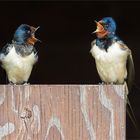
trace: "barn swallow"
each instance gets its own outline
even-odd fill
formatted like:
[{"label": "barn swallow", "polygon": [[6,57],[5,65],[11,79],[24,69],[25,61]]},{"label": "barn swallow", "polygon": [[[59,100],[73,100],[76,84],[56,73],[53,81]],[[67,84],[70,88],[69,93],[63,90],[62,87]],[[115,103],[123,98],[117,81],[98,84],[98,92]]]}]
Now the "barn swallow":
[{"label": "barn swallow", "polygon": [[12,41],[9,45],[8,42],[2,49],[0,53],[0,60],[2,68],[5,70],[10,84],[25,84],[27,83],[29,78],[34,64],[37,62],[38,58],[37,52],[34,46],[37,41],[39,41],[35,36],[35,32],[37,31],[39,27],[36,28],[32,26],[25,24],[21,24],[17,29],[14,34]]},{"label": "barn swallow", "polygon": [[97,70],[99,75],[101,79],[104,83],[120,84],[124,84],[125,80],[126,82],[129,90],[130,90],[132,86],[134,78],[134,65],[131,51],[127,46],[116,34],[116,23],[112,17],[105,17],[99,21],[95,21],[97,28],[93,33],[96,33],[97,38],[93,41],[92,40],[91,46],[92,46],[90,51],[95,60]]},{"label": "barn swallow", "polygon": [[[127,46],[116,34],[116,23],[112,17],[105,17],[99,21],[95,21],[97,28],[93,33],[96,33],[97,38],[91,42],[91,49],[90,51],[95,60],[97,71],[102,82],[108,84],[122,84],[126,83],[127,84],[128,92],[130,92],[134,81],[134,77],[135,73],[133,60],[131,51]],[[127,107],[127,112],[136,129],[138,130],[134,113],[128,98],[127,99],[126,103],[127,103],[130,109],[130,113],[128,109]]]}]

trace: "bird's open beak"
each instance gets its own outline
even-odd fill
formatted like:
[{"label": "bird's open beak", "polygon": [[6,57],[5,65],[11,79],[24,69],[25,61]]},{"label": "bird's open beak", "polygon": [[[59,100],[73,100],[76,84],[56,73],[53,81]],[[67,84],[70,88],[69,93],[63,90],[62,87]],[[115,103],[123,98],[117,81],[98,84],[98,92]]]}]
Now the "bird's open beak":
[{"label": "bird's open beak", "polygon": [[36,27],[36,28],[32,26],[31,25],[32,36],[31,34],[30,40],[31,44],[35,44],[37,41],[41,42],[41,40],[40,40],[35,37],[35,33],[40,27],[41,26]]},{"label": "bird's open beak", "polygon": [[33,32],[32,37],[35,41],[36,39],[36,43],[37,41],[41,42],[41,40],[40,40],[35,37],[35,33],[40,27],[39,25],[38,27],[34,28],[36,27],[32,27]]},{"label": "bird's open beak", "polygon": [[36,29],[35,27],[35,33],[40,27],[39,25]]},{"label": "bird's open beak", "polygon": [[105,30],[103,26],[103,25],[100,24],[100,22],[97,22],[95,19],[96,26],[97,24],[97,29],[93,32],[92,33],[92,34],[95,33],[101,32]]}]

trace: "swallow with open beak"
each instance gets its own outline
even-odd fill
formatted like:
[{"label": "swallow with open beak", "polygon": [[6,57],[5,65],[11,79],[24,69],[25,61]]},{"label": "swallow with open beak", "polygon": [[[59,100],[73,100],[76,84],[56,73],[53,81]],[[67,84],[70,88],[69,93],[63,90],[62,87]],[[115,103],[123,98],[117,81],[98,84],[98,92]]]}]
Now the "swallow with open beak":
[{"label": "swallow with open beak", "polygon": [[2,49],[0,53],[0,60],[2,68],[5,70],[10,84],[25,84],[27,83],[29,78],[34,64],[37,62],[38,58],[37,52],[34,46],[37,41],[39,41],[35,36],[35,32],[37,31],[39,27],[36,28],[32,26],[25,24],[21,24],[17,29],[14,34],[12,42],[10,44],[6,44]]},{"label": "swallow with open beak", "polygon": [[[134,77],[135,73],[133,60],[131,51],[127,46],[116,34],[116,24],[113,18],[111,17],[105,17],[99,21],[95,21],[97,28],[93,33],[96,33],[97,38],[91,42],[91,49],[90,51],[95,60],[97,70],[101,80],[102,80],[103,83],[110,84],[122,84],[126,83],[128,91],[129,92],[131,91],[134,80]],[[139,127],[138,129],[136,121],[137,122],[130,103],[128,98],[126,98],[126,102],[128,105],[127,112],[130,118],[136,129],[139,133]]]},{"label": "swallow with open beak", "polygon": [[92,47],[90,51],[95,60],[97,70],[99,75],[101,79],[104,83],[122,84],[126,81],[129,90],[130,90],[132,86],[134,78],[134,65],[131,51],[127,46],[116,34],[116,24],[113,18],[111,17],[105,17],[99,21],[95,21],[97,28],[93,33],[96,33],[97,38],[93,41],[92,41],[91,45]]}]

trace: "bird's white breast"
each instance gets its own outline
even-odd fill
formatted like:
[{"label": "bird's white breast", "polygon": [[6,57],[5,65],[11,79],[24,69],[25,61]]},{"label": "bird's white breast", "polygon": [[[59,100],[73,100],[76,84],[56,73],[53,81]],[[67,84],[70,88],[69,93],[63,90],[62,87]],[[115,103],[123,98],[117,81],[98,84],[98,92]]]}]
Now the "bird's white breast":
[{"label": "bird's white breast", "polygon": [[17,54],[15,48],[13,47],[10,51],[4,58],[2,62],[2,65],[3,67],[6,71],[8,75],[8,79],[12,81],[14,83],[18,83],[19,81],[19,83],[23,81],[27,81],[30,75],[33,65],[36,61],[36,59],[34,53],[31,53],[30,55],[23,57]]},{"label": "bird's white breast", "polygon": [[113,43],[113,45],[109,47],[107,51],[103,50],[105,49],[101,49],[95,44],[96,45],[92,46],[91,53],[95,59],[97,69],[101,79],[106,82],[114,82],[123,83],[124,81],[124,77],[125,79],[127,75],[126,64],[128,53],[127,49],[125,50],[121,49],[120,44],[116,43]]}]

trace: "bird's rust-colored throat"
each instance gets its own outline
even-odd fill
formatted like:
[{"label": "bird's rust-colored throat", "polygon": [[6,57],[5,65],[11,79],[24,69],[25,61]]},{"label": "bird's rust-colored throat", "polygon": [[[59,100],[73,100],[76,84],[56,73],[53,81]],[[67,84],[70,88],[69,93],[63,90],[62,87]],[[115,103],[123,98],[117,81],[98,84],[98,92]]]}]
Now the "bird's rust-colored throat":
[{"label": "bird's rust-colored throat", "polygon": [[29,45],[33,45],[38,41],[40,40],[35,37],[35,32],[41,27],[34,28],[36,27],[31,26],[31,31],[32,33],[31,38],[30,36],[27,40],[27,42]]},{"label": "bird's rust-colored throat", "polygon": [[38,40],[38,39],[34,37],[36,36],[31,36],[31,37],[27,39],[27,43],[30,45],[34,45]]}]

